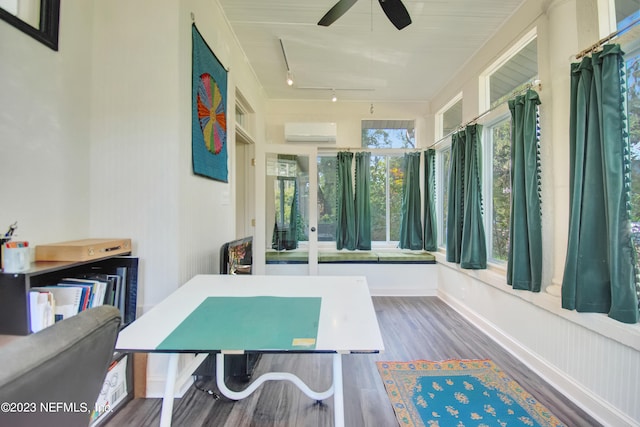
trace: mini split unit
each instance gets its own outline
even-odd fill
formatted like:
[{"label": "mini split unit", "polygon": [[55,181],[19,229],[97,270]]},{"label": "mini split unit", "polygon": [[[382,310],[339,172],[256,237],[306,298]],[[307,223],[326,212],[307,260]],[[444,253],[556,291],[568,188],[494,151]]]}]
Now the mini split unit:
[{"label": "mini split unit", "polygon": [[285,123],[285,141],[291,143],[335,143],[337,135],[337,123],[308,123],[296,122],[294,123]]}]

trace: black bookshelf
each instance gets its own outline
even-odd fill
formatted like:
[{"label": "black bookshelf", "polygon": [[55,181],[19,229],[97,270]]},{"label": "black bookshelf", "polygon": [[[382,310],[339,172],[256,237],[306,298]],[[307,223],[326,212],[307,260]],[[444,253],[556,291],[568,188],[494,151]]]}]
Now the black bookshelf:
[{"label": "black bookshelf", "polygon": [[116,256],[94,260],[78,262],[44,261],[32,263],[31,268],[19,273],[0,273],[0,335],[26,335],[30,333],[29,290],[34,287],[50,285],[55,285],[62,279],[68,277],[79,277],[89,274],[116,274],[119,268],[127,268],[126,284],[127,292],[125,299],[125,314],[123,320],[123,326],[130,323],[136,318],[138,263],[138,258],[127,256]]}]

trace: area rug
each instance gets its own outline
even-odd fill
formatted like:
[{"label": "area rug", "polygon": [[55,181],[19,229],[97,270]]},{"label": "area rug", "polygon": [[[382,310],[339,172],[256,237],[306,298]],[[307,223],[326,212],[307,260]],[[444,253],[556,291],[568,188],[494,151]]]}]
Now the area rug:
[{"label": "area rug", "polygon": [[481,427],[496,426],[500,427],[527,426],[557,427],[564,426],[550,411],[537,401],[516,382],[510,378],[490,360],[449,360],[438,362],[421,360],[410,362],[377,362],[378,369],[400,425],[410,427]]}]

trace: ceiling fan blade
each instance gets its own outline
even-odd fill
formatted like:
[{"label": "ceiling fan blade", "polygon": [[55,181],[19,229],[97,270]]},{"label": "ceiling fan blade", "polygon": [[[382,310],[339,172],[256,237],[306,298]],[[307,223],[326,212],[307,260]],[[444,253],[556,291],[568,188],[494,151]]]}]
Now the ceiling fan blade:
[{"label": "ceiling fan blade", "polygon": [[318,25],[323,26],[329,26],[339,18],[355,4],[357,0],[340,0],[324,15],[318,23]]},{"label": "ceiling fan blade", "polygon": [[384,12],[388,18],[398,30],[400,30],[412,23],[410,16],[407,10],[403,4],[401,0],[378,0]]}]

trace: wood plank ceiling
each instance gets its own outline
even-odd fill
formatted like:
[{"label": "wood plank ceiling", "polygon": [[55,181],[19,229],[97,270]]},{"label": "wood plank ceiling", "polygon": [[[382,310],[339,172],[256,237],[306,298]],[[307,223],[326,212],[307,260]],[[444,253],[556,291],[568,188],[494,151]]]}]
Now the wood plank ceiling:
[{"label": "wood plank ceiling", "polygon": [[[330,99],[334,91],[339,100],[392,101],[428,101],[446,85],[465,63],[505,22],[523,2],[523,0],[403,0],[414,23],[399,31],[387,19],[376,0],[360,0],[344,15],[329,27],[317,26],[318,21],[338,0],[219,0],[222,7],[239,41],[269,98],[274,99]],[[295,84],[289,87],[285,82],[287,70],[281,44],[281,40]]]}]

